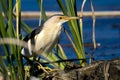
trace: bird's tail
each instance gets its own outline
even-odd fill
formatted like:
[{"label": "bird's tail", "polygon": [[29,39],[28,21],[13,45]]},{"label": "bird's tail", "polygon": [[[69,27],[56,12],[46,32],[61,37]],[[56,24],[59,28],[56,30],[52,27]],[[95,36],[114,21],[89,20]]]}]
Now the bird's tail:
[{"label": "bird's tail", "polygon": [[30,51],[30,50],[26,48],[22,48],[21,53],[23,55],[27,57],[29,57],[33,55],[32,51]]}]

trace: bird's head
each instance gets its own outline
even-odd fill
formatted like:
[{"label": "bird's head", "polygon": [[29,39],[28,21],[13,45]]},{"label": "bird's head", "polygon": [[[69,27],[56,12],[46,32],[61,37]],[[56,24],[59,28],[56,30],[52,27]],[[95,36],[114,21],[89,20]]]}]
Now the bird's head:
[{"label": "bird's head", "polygon": [[47,24],[51,24],[55,25],[58,24],[56,25],[61,25],[66,22],[70,20],[77,19],[79,19],[79,17],[73,17],[61,15],[55,15],[51,17],[46,21]]}]

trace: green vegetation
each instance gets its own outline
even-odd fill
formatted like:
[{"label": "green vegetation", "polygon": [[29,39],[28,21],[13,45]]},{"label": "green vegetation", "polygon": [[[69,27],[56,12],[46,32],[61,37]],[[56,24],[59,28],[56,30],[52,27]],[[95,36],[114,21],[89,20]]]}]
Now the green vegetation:
[{"label": "green vegetation", "polygon": [[[1,40],[4,38],[15,38],[21,40],[23,39],[23,36],[21,35],[21,31],[23,31],[27,34],[31,32],[32,31],[30,27],[24,22],[21,19],[21,0],[16,0],[16,2],[17,3],[13,4],[13,0],[0,0],[0,44],[3,48],[4,50],[2,51],[6,54],[4,55],[0,55],[0,72],[4,74],[4,76],[5,80],[8,80],[6,79],[10,78],[10,80],[18,80],[19,77],[19,80],[26,80],[26,75],[29,77],[26,72],[26,70],[29,70],[28,67],[23,64],[23,58],[21,54],[21,47],[25,45],[19,46],[18,46],[11,44],[4,44],[4,41]],[[71,39],[71,38],[66,30],[65,31],[65,32],[73,47],[76,55],[78,59],[85,59],[85,54],[83,41],[82,22],[82,18],[79,20],[72,20],[68,22],[69,27],[72,34],[73,39]],[[27,59],[29,63],[27,64],[30,65],[34,65],[34,60],[37,60],[43,63],[51,62],[48,64],[54,68],[64,69],[66,65],[66,62],[60,62],[58,61],[61,60],[66,60],[68,59],[67,56],[59,43],[55,47],[57,54],[52,52],[50,53],[48,54],[50,55],[43,54],[41,55],[45,58],[43,60],[43,58],[39,60],[39,58],[35,56],[34,55],[33,59]],[[77,16],[76,1],[77,0],[65,0],[65,4],[63,4],[62,0],[57,0],[58,4],[60,7],[64,15],[71,16]],[[38,2],[40,6],[41,15],[40,18],[39,25],[41,25],[41,19],[44,19],[45,22],[47,20],[47,16],[46,16],[42,0],[38,0]],[[83,66],[86,64],[81,62],[83,61],[79,61],[79,64]],[[35,65],[32,69],[34,70],[36,67]],[[55,61],[57,61],[59,62],[54,63],[51,63]],[[30,72],[28,73],[32,75],[33,72]],[[13,21],[14,21],[15,19],[16,25],[15,25]],[[84,4],[82,7],[81,12],[82,12]],[[40,66],[40,64],[36,64],[39,66]],[[3,15],[2,13],[4,13],[4,17]],[[79,16],[82,17],[82,16],[83,15]]]}]

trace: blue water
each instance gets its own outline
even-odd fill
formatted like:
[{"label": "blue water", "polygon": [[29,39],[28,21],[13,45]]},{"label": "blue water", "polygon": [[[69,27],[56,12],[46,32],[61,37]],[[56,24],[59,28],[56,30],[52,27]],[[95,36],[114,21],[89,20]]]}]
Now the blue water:
[{"label": "blue water", "polygon": [[[96,60],[98,60],[111,59],[120,57],[120,23],[120,18],[97,18],[96,21],[96,29],[95,27],[96,33],[95,31],[96,35],[96,42],[101,44],[101,46],[96,49],[98,50],[95,50],[95,53],[93,55]],[[84,30],[84,38],[85,42],[91,42],[91,34],[92,36],[91,32],[92,34],[91,25],[92,25],[91,22],[92,24],[91,20],[85,20],[84,25],[85,23],[84,27],[85,25]],[[118,25],[119,27],[119,28],[116,28],[115,25]],[[86,48],[88,49],[88,53],[90,49]]]},{"label": "blue water", "polygon": [[[94,9],[97,11],[102,11],[105,10],[103,11],[108,10],[120,10],[120,0],[91,0],[93,1]],[[21,3],[21,7],[22,11],[39,11],[40,10],[38,2],[38,0],[21,0],[22,2]],[[61,11],[57,3],[57,0],[43,0],[43,4],[46,11]],[[85,0],[87,1],[85,5],[84,10],[90,10],[88,11],[92,10],[90,8],[90,0]],[[80,10],[81,6],[83,0],[76,0],[77,2],[77,9]],[[62,0],[63,2],[66,0]]]},{"label": "blue water", "polygon": [[[109,18],[96,18],[96,29],[95,27],[96,33],[96,42],[100,44],[102,45],[96,49],[93,54],[94,59],[97,60],[106,60],[115,58],[119,58],[120,56],[120,17],[113,17]],[[94,7],[95,11],[116,11],[114,10],[120,11],[120,0],[92,0],[93,2]],[[83,18],[83,27],[84,43],[92,43],[92,19],[90,18]],[[63,47],[65,52],[66,52],[68,57],[71,58],[76,58],[76,56],[73,49],[70,45],[70,43],[66,36],[64,32],[63,31],[60,37],[60,43],[65,45]],[[22,0],[22,8],[21,6],[22,11],[40,11],[39,5],[37,1],[38,0]],[[43,4],[45,9],[45,11],[61,11],[56,1],[57,0],[43,0]],[[33,28],[37,26],[38,26],[39,20],[26,20],[25,22],[30,26]],[[86,11],[91,11],[90,6],[90,0],[87,0],[87,4],[86,2],[84,9]],[[88,58],[92,49],[91,47],[85,47],[86,55]],[[81,5],[83,0],[77,0],[77,10],[80,11]],[[64,26],[67,30],[69,33],[69,28],[65,26],[68,24],[64,24]],[[65,0],[61,0],[63,1]]]}]

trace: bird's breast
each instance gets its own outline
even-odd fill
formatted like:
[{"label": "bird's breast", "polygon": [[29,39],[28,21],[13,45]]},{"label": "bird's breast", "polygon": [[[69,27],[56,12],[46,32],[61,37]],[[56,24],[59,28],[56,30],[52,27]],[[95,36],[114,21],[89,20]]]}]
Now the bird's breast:
[{"label": "bird's breast", "polygon": [[47,40],[48,43],[45,49],[46,52],[50,52],[58,40],[58,38],[61,32],[62,27],[60,26],[56,26],[58,27],[55,27],[47,32],[47,37],[48,35]]},{"label": "bird's breast", "polygon": [[55,27],[54,27],[43,29],[43,31],[41,31],[41,32],[36,38],[36,43],[35,45],[36,49],[35,47],[36,51],[43,53],[41,52],[50,52],[56,43],[61,32],[62,27],[61,26],[57,26]]},{"label": "bird's breast", "polygon": [[54,31],[50,32],[52,33],[52,38],[53,42],[56,38],[58,38],[61,32],[62,27],[61,26],[56,28],[55,27]]}]

